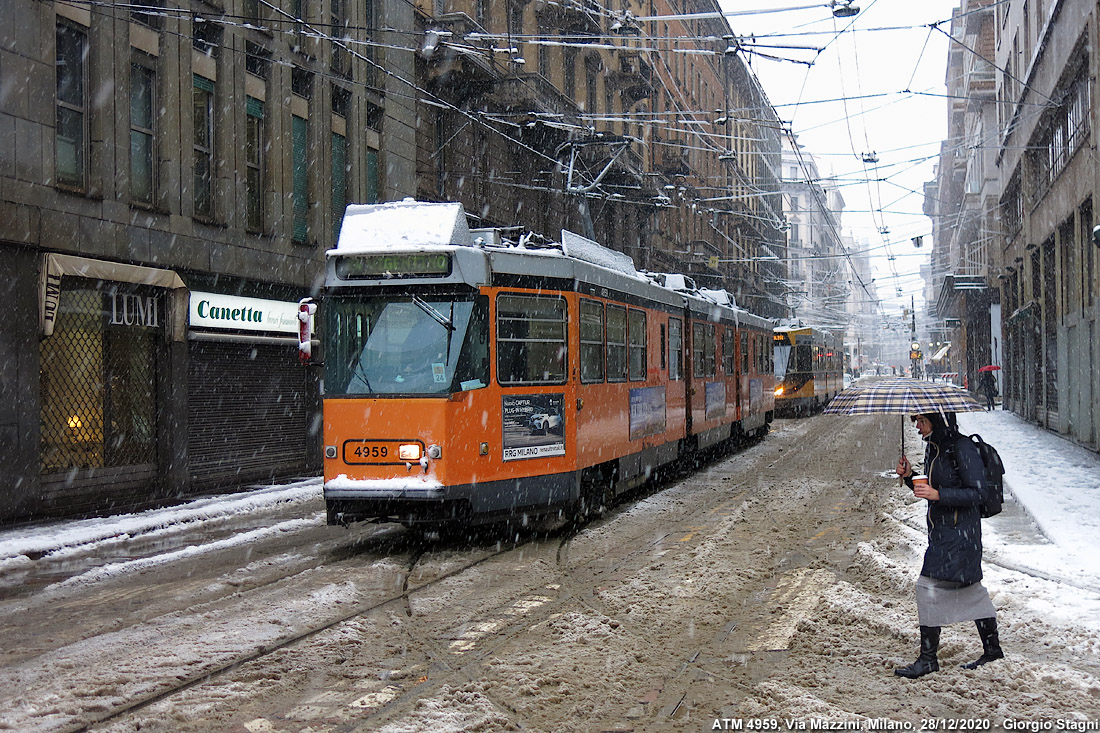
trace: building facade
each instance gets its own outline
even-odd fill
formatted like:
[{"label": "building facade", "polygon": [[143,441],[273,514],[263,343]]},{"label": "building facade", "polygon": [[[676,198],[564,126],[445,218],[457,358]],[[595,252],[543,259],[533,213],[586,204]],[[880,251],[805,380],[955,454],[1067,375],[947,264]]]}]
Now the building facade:
[{"label": "building facade", "polygon": [[785,295],[790,317],[798,317],[806,323],[843,332],[847,330],[851,322],[851,302],[860,295],[869,298],[856,274],[841,227],[845,202],[837,187],[822,185],[824,180],[814,156],[789,136],[784,142],[782,167],[788,228],[787,271]]},{"label": "building facade", "polygon": [[631,255],[641,269],[692,273],[700,286],[728,288],[741,305],[763,315],[782,316],[781,262],[760,255],[784,249],[780,174],[780,122],[738,51],[717,3],[703,2],[686,14],[668,2],[623,4],[613,12],[581,2],[508,2],[504,0],[368,1],[153,0],[140,6],[53,0],[11,0],[0,33],[0,288],[8,295],[9,317],[0,322],[8,369],[0,371],[0,522],[51,514],[99,513],[318,470],[323,353],[300,364],[295,318],[299,300],[315,295],[346,204],[408,198],[460,201],[486,225],[517,225],[552,240],[566,227]]},{"label": "building facade", "polygon": [[951,27],[952,43],[949,48],[946,81],[949,108],[947,138],[942,142],[935,182],[926,188],[925,213],[932,217],[934,246],[931,255],[931,284],[928,341],[934,350],[930,354],[932,372],[958,374],[958,382],[977,385],[977,368],[988,365],[1000,365],[1003,358],[991,324],[1000,298],[995,261],[997,242],[999,186],[996,137],[998,131],[995,61],[996,32],[991,0],[971,0],[957,9]]},{"label": "building facade", "polygon": [[0,54],[0,289],[7,294],[10,316],[0,322],[6,367],[0,374],[0,520],[47,514],[97,513],[173,499],[201,491],[317,472],[320,368],[298,360],[297,302],[314,293],[346,203],[415,195],[415,104],[390,73],[413,77],[414,53],[391,51],[383,37],[374,45],[351,43],[352,36],[374,27],[412,27],[412,11],[406,3],[327,5],[323,15],[296,18],[254,0],[119,5],[14,0],[6,5]]},{"label": "building facade", "polygon": [[950,129],[933,191],[936,230],[933,279],[940,278],[937,315],[952,329],[952,347],[964,345],[958,359],[973,388],[977,369],[987,364],[1000,366],[1004,406],[1032,421],[1096,449],[1100,423],[1100,343],[1097,338],[1098,288],[1094,201],[1100,177],[1096,156],[1097,5],[1079,0],[1036,0],[1000,3],[971,0],[962,4],[953,24],[952,58],[949,65]]},{"label": "building facade", "polygon": [[418,54],[427,93],[418,104],[418,199],[460,201],[488,225],[517,225],[551,240],[568,228],[630,255],[641,270],[689,273],[700,286],[729,289],[741,305],[765,316],[783,315],[776,284],[782,263],[760,260],[760,255],[784,245],[779,175],[781,126],[758,82],[728,40],[733,35],[716,2],[697,3],[687,12],[669,2],[620,4],[614,11],[585,2],[511,2],[507,0],[438,0],[418,3],[418,25],[425,40]]}]

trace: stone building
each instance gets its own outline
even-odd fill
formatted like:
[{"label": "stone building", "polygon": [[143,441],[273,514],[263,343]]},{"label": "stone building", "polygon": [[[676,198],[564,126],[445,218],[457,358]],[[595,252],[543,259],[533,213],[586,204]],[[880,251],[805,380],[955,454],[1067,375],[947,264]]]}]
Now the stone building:
[{"label": "stone building", "polygon": [[1029,420],[1095,448],[1100,427],[1100,340],[1097,333],[1098,295],[1097,248],[1091,233],[1095,225],[1094,200],[1100,179],[1095,140],[1098,24],[1096,4],[1077,0],[1035,0],[1005,3],[967,0],[956,13],[949,66],[950,130],[932,193],[936,231],[933,278],[941,278],[937,314],[953,327],[952,348],[962,344],[961,364],[973,389],[978,368],[990,362],[1001,367],[1003,405]]},{"label": "stone building", "polygon": [[0,520],[37,514],[97,512],[167,500],[206,489],[316,472],[320,464],[318,441],[319,368],[298,363],[297,302],[313,293],[346,203],[415,195],[415,114],[412,94],[394,77],[412,78],[415,54],[391,49],[383,33],[372,46],[328,40],[330,30],[413,26],[407,3],[325,4],[326,13],[297,19],[258,1],[123,4],[10,0],[0,29],[0,291],[6,294],[8,316],[0,321],[5,367],[0,374]]},{"label": "stone building", "polygon": [[1097,5],[1081,0],[1037,0],[1031,3],[999,4],[996,9],[999,126],[1000,220],[999,240],[1004,349],[1004,393],[1006,406],[1027,418],[1096,448],[1100,421],[1100,340],[1097,333],[1098,310],[1097,249],[1090,234],[1095,224],[1094,201],[1100,179],[1096,156]]},{"label": "stone building", "polygon": [[949,48],[946,81],[949,108],[947,138],[942,142],[935,182],[926,187],[925,213],[932,217],[934,246],[931,255],[930,344],[945,344],[929,350],[933,371],[958,374],[960,383],[978,384],[977,368],[1001,362],[999,337],[995,336],[999,325],[999,293],[995,260],[999,189],[996,140],[998,127],[994,65],[995,33],[992,0],[969,0],[957,9],[951,27],[953,42]]},{"label": "stone building", "polygon": [[106,512],[274,478],[317,472],[321,364],[298,362],[296,314],[299,300],[314,295],[346,204],[401,199],[458,200],[489,225],[518,225],[555,240],[566,227],[627,253],[649,271],[689,271],[701,285],[731,289],[743,306],[764,315],[782,315],[773,287],[779,264],[758,259],[763,246],[783,247],[778,177],[781,126],[755,78],[743,63],[717,4],[623,3],[613,12],[583,0],[440,0],[425,2],[323,0],[154,0],[138,5],[53,0],[9,0],[0,31],[0,288],[9,303],[0,331],[7,366],[0,375],[0,522],[43,514]]},{"label": "stone building", "polygon": [[788,223],[788,252],[789,256],[785,295],[790,317],[797,317],[807,323],[842,331],[846,330],[849,322],[848,301],[853,294],[868,296],[862,292],[858,281],[853,288],[853,277],[841,228],[844,200],[837,188],[823,185],[821,172],[813,155],[791,137],[784,141],[782,170],[786,204],[785,217]]},{"label": "stone building", "polygon": [[425,40],[419,54],[426,91],[418,107],[418,197],[427,200],[458,200],[490,225],[518,225],[553,240],[564,227],[631,255],[640,269],[691,273],[700,286],[729,289],[743,306],[764,315],[783,315],[775,284],[781,264],[758,260],[765,247],[782,248],[782,206],[778,187],[781,125],[756,79],[737,54],[731,30],[715,2],[700,2],[681,9],[668,2],[620,4],[615,11],[587,1],[438,0],[418,3],[418,26]]}]

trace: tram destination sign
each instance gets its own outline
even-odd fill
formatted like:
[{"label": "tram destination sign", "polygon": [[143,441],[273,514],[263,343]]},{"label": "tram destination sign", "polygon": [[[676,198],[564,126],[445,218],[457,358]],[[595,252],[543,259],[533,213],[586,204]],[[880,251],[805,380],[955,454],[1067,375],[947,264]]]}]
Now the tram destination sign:
[{"label": "tram destination sign", "polygon": [[399,278],[445,277],[451,274],[451,254],[444,252],[386,252],[388,253],[346,255],[338,257],[335,264],[337,277],[344,280],[361,279],[377,280]]},{"label": "tram destination sign", "polygon": [[262,331],[297,334],[299,326],[298,313],[299,305],[295,302],[286,302],[193,291],[190,293],[189,322],[191,327],[226,330]]}]

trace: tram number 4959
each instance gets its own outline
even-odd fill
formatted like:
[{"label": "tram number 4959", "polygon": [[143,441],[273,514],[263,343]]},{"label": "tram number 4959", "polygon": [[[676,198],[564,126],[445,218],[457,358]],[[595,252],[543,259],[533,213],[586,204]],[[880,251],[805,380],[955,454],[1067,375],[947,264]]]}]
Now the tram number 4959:
[{"label": "tram number 4959", "polygon": [[343,453],[345,462],[351,464],[385,464],[398,463],[398,441],[371,441],[367,440],[359,441],[352,440],[344,442]]}]

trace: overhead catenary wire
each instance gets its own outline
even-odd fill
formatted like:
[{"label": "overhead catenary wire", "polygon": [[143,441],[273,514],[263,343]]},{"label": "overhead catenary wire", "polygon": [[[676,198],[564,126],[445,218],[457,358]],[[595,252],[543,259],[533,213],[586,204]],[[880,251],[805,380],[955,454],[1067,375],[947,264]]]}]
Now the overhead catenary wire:
[{"label": "overhead catenary wire", "polygon": [[[717,133],[700,129],[694,130],[677,127],[676,131],[695,136],[700,142],[696,143],[679,143],[696,150],[712,150],[718,150],[724,141],[736,139],[732,135],[728,138],[723,138]],[[500,132],[496,126],[507,122],[492,116],[473,113],[466,124],[475,124],[484,125],[496,132]],[[429,95],[425,90],[421,89],[414,84],[409,84],[412,91],[409,96],[417,99],[429,101],[434,104],[438,104],[444,108],[451,109],[445,100],[441,100],[433,95]],[[319,38],[331,38],[331,34],[323,32],[324,24],[312,23],[313,33]],[[380,44],[374,43],[374,47],[395,49],[413,52],[416,48],[407,48],[393,44]],[[684,109],[684,116],[700,118],[705,114],[706,110],[694,110]],[[639,115],[639,122],[656,123],[651,113],[650,117]],[[677,53],[681,50],[671,46],[665,48],[661,53]],[[342,77],[332,77],[334,81],[345,84],[352,83]],[[293,17],[279,22],[296,23],[301,20]],[[587,121],[595,123],[604,120],[597,116],[593,116]],[[357,40],[342,39],[352,45],[362,42]],[[802,104],[816,103],[816,100],[801,100]],[[662,141],[662,145],[672,145],[677,143],[671,141]],[[549,156],[542,157],[549,165],[552,160]],[[141,8],[150,6],[130,5],[125,7]],[[863,29],[852,28],[851,32],[864,32]],[[705,124],[701,119],[696,119],[696,124],[700,125]],[[661,78],[662,86],[667,83],[666,79]],[[391,29],[385,29],[386,32],[398,32]],[[601,13],[607,12],[600,5]],[[180,13],[191,11],[180,9]],[[510,139],[509,143],[515,143],[515,139]],[[920,94],[920,92],[910,92],[910,94]],[[112,5],[110,2],[104,5]],[[268,7],[274,7],[264,3]],[[163,8],[157,7],[157,11]],[[341,39],[331,39],[336,41]],[[388,93],[393,94],[392,90]]]}]

